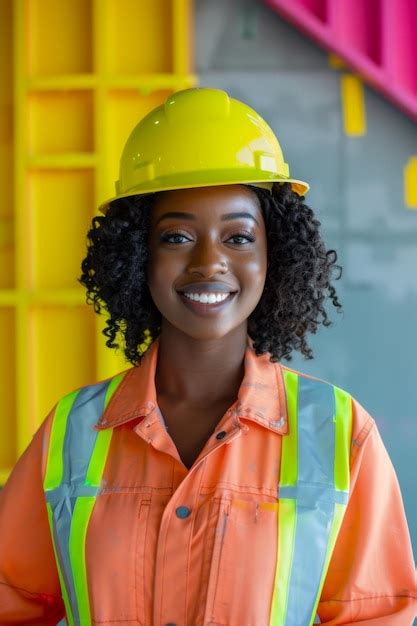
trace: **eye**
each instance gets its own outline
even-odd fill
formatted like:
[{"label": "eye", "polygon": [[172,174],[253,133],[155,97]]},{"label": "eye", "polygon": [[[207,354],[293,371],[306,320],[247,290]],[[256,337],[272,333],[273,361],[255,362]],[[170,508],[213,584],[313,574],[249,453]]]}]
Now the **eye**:
[{"label": "eye", "polygon": [[243,239],[241,238],[246,239],[251,243],[254,241],[255,241],[255,237],[249,233],[241,232],[243,233],[236,233],[236,235],[232,235],[230,238],[230,239],[234,239],[238,238]]},{"label": "eye", "polygon": [[[182,241],[178,241],[178,239],[185,239],[189,242],[189,238],[187,237],[180,231],[175,230],[168,233],[161,234],[160,241],[164,242],[176,244],[183,243]],[[177,239],[175,240],[177,241],[172,241],[173,238]]]},{"label": "eye", "polygon": [[[183,243],[179,241],[170,241],[174,238],[180,238],[187,239],[187,242],[191,240],[179,230],[174,230],[168,233],[165,233],[160,237],[160,241],[177,244]],[[233,239],[246,239],[250,243],[255,242],[255,237],[249,233],[243,231],[231,236],[228,240]],[[237,242],[238,245],[245,245],[244,242]]]}]

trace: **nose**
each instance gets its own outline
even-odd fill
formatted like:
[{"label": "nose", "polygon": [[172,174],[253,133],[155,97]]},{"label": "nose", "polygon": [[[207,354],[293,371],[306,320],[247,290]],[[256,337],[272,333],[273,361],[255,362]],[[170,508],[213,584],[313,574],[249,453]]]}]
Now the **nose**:
[{"label": "nose", "polygon": [[220,252],[212,241],[205,239],[195,246],[191,254],[191,258],[187,268],[189,273],[197,273],[206,276],[210,276],[220,272],[221,273],[227,272],[228,263],[224,255]]}]

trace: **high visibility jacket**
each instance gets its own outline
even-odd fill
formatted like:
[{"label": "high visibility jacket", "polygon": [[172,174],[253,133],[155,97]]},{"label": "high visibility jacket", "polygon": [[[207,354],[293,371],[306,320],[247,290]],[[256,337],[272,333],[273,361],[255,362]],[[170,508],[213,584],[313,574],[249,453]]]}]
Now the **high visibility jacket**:
[{"label": "high visibility jacket", "polygon": [[[287,371],[284,377],[289,419],[289,434],[283,445],[279,486],[277,481],[278,516],[277,520],[278,554],[270,617],[270,626],[310,626],[315,621],[316,611],[330,559],[349,497],[349,457],[351,433],[351,397],[339,388],[318,380],[301,378],[295,373]],[[85,541],[89,521],[100,487],[113,430],[95,432],[93,428],[123,378],[120,374],[109,381],[85,387],[66,396],[59,402],[53,419],[44,486],[50,526],[69,626],[91,624],[91,615],[85,557]]]},{"label": "high visibility jacket", "polygon": [[[283,623],[309,624],[318,612],[322,623],[335,625],[410,626],[414,612],[415,582],[410,541],[396,477],[374,422],[356,400],[337,388],[269,361],[268,355],[256,356],[249,342],[245,357],[244,375],[237,398],[211,432],[204,436],[205,443],[190,469],[186,468],[159,412],[154,381],[158,347],[155,341],[139,368],[132,368],[110,380],[78,389],[61,399],[47,417],[13,471],[0,497],[0,625],[23,624],[54,626],[68,611],[68,621],[100,626],[218,626],[266,626]],[[348,437],[350,408],[352,412],[352,438]]]}]

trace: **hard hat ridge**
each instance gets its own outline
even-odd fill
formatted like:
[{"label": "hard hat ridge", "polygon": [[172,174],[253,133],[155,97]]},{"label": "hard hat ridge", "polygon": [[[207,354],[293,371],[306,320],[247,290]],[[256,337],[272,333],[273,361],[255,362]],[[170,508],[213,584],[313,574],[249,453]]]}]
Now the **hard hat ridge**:
[{"label": "hard hat ridge", "polygon": [[[197,88],[179,90],[168,97],[163,106],[168,120],[173,123],[199,124],[199,110],[203,115],[206,122],[229,117],[230,113],[230,99],[227,93],[223,90],[210,88]],[[190,92],[194,92],[190,98]]]}]

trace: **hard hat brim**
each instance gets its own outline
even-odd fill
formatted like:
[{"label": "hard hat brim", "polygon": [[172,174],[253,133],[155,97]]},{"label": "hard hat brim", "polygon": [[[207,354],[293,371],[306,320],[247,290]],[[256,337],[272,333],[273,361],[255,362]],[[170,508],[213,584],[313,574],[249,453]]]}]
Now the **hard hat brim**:
[{"label": "hard hat brim", "polygon": [[219,186],[237,184],[245,184],[266,182],[271,183],[291,183],[292,190],[302,197],[309,191],[310,187],[308,183],[294,178],[279,178],[275,176],[272,178],[267,178],[243,180],[236,180],[236,176],[233,180],[226,180],[206,181],[197,183],[195,181],[189,184],[181,184],[175,185],[167,183],[164,185],[162,181],[158,183],[156,180],[150,185],[143,186],[143,185],[130,189],[126,192],[115,196],[100,204],[98,209],[101,213],[106,214],[109,206],[113,201],[124,198],[140,195],[146,195],[163,191],[171,191],[179,189],[185,189],[203,187]]}]

